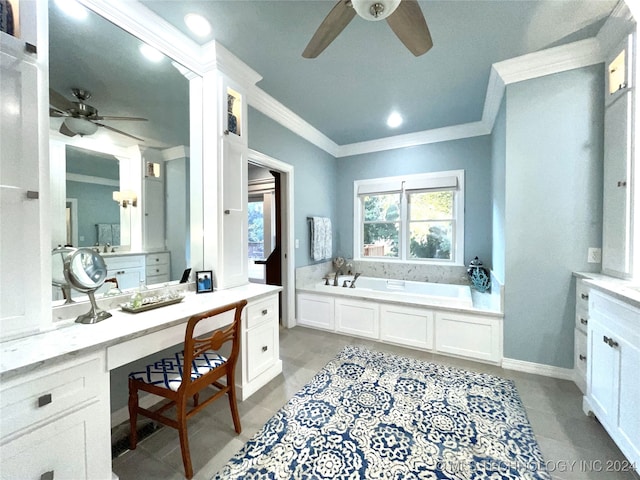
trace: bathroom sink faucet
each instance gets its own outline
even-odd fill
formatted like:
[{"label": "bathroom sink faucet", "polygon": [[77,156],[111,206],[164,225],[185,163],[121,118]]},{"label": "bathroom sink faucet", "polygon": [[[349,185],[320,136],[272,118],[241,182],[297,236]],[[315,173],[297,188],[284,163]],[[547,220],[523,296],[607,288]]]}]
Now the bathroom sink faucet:
[{"label": "bathroom sink faucet", "polygon": [[349,288],[355,288],[355,284],[357,279],[358,279],[361,274],[362,273],[355,273],[354,277],[350,284]]}]

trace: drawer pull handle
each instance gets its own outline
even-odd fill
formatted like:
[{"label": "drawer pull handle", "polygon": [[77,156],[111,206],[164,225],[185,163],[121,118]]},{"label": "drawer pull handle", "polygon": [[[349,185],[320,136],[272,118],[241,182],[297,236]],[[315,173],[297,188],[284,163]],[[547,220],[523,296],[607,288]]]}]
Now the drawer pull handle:
[{"label": "drawer pull handle", "polygon": [[585,361],[587,357],[585,355],[581,354],[580,353],[579,358],[581,361]]},{"label": "drawer pull handle", "polygon": [[49,392],[48,394],[43,395],[38,398],[38,407],[42,407],[47,405],[51,403],[52,401],[52,396]]},{"label": "drawer pull handle", "polygon": [[588,324],[588,320],[584,318],[580,318],[580,322],[582,325],[586,325]]},{"label": "drawer pull handle", "polygon": [[45,472],[41,475],[40,480],[54,480],[54,472],[53,470]]},{"label": "drawer pull handle", "polygon": [[603,340],[605,344],[606,342],[610,347],[615,348],[619,346],[619,343],[611,338],[606,336],[603,336]]},{"label": "drawer pull handle", "polygon": [[263,311],[261,312],[263,316],[266,315],[267,315],[268,311],[267,309],[263,309],[265,310],[261,310]]},{"label": "drawer pull handle", "polygon": [[589,295],[585,293],[581,293],[581,297],[583,300],[587,300],[589,299]]},{"label": "drawer pull handle", "polygon": [[263,346],[262,348],[262,352],[266,352],[268,350],[268,346]]}]

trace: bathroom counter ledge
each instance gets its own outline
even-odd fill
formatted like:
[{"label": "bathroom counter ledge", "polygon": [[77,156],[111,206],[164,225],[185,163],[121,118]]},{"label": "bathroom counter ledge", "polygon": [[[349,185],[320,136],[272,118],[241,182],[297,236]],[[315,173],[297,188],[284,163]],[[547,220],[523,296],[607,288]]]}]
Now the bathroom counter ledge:
[{"label": "bathroom counter ledge", "polygon": [[88,353],[184,323],[193,315],[218,307],[245,299],[254,300],[280,291],[282,287],[257,284],[248,284],[243,286],[202,294],[188,292],[182,302],[153,310],[134,314],[124,312],[119,309],[110,310],[113,316],[99,323],[89,325],[73,323],[42,333],[0,343],[0,381],[5,381],[13,377],[39,368],[45,365],[52,365],[69,359],[82,353]]},{"label": "bathroom counter ledge", "polygon": [[590,287],[597,289],[637,308],[640,308],[640,282],[616,278],[602,274],[596,273],[575,272],[574,276],[585,280]]}]

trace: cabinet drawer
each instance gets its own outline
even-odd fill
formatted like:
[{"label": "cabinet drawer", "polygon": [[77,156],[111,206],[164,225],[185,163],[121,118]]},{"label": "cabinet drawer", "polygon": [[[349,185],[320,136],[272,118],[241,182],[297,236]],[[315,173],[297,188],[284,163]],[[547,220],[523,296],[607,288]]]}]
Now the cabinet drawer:
[{"label": "cabinet drawer", "polygon": [[589,308],[589,291],[590,289],[588,285],[586,285],[582,279],[576,279],[576,309],[581,308],[588,312]]},{"label": "cabinet drawer", "polygon": [[169,264],[155,264],[151,265],[147,264],[146,271],[146,275],[147,277],[159,275],[169,275]]},{"label": "cabinet drawer", "polygon": [[103,412],[97,403],[86,408],[76,411],[42,427],[31,431],[5,444],[0,447],[1,479],[31,479],[80,480],[84,479],[111,478],[111,463],[108,432],[101,428],[101,422],[95,420],[108,413],[108,409]]},{"label": "cabinet drawer", "polygon": [[170,253],[166,252],[164,253],[148,254],[146,257],[146,264],[147,268],[157,265],[168,265],[170,262]]},{"label": "cabinet drawer", "polygon": [[588,350],[587,334],[576,328],[574,336],[574,347],[575,351],[574,368],[579,379],[586,382],[587,368],[587,348]]},{"label": "cabinet drawer", "polygon": [[83,363],[66,368],[44,369],[35,375],[30,375],[28,380],[21,383],[16,382],[3,389],[0,396],[0,431],[3,438],[8,436],[15,432],[59,414],[64,411],[76,407],[100,394],[100,382],[104,382],[105,370],[100,358],[94,357],[86,359]]},{"label": "cabinet drawer", "polygon": [[167,273],[166,275],[151,275],[146,277],[146,285],[149,286],[161,284],[170,282],[170,277]]},{"label": "cabinet drawer", "polygon": [[279,323],[277,314],[278,310],[278,296],[274,296],[259,301],[250,303],[247,307],[247,321],[246,328],[249,329],[253,328],[264,322],[275,319],[275,324]]},{"label": "cabinet drawer", "polygon": [[589,317],[588,311],[582,308],[576,307],[575,327],[579,330],[586,334],[588,325]]},{"label": "cabinet drawer", "polygon": [[133,268],[140,268],[144,269],[145,265],[145,257],[142,255],[126,255],[122,256],[105,256],[103,257],[106,264],[108,270],[119,270]]},{"label": "cabinet drawer", "polygon": [[246,355],[247,365],[247,380],[251,381],[260,374],[269,368],[277,359],[277,337],[278,331],[277,324],[270,322],[257,327],[246,333],[247,343]]}]

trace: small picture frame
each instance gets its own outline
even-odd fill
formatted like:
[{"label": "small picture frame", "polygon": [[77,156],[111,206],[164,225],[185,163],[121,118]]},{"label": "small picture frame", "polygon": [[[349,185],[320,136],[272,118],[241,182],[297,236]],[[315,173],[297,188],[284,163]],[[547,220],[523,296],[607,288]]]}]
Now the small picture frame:
[{"label": "small picture frame", "polygon": [[212,271],[196,271],[196,293],[204,293],[213,291],[213,278]]}]

